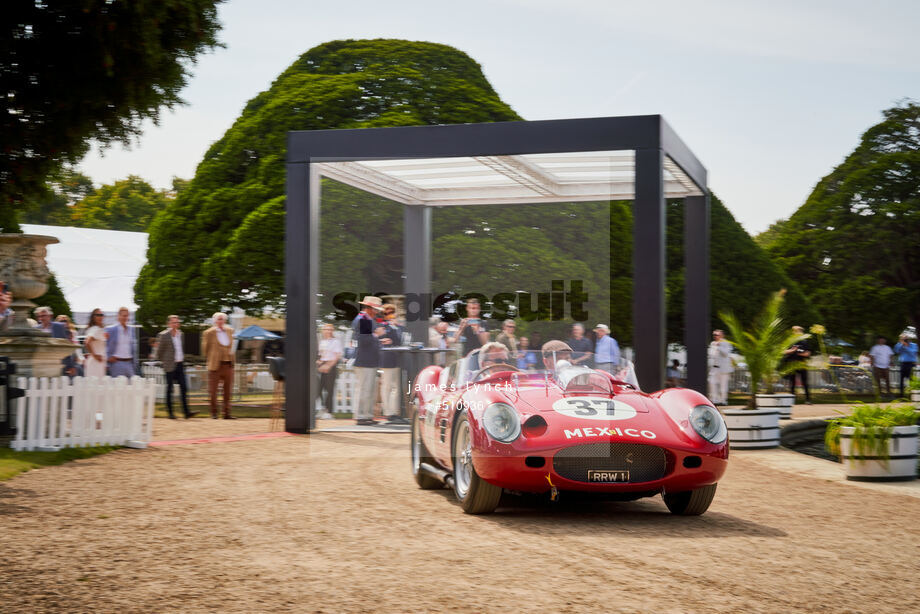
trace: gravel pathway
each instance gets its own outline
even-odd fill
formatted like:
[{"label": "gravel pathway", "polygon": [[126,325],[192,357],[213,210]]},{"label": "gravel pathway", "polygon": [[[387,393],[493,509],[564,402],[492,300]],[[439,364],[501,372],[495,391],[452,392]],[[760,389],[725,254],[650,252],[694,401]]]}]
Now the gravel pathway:
[{"label": "gravel pathway", "polygon": [[[870,490],[833,478],[833,466],[813,474],[774,455],[767,463],[755,452],[734,455],[709,513],[699,518],[671,517],[660,498],[585,506],[508,507],[491,516],[464,516],[447,491],[419,491],[409,474],[408,435],[321,433],[301,436],[201,444],[177,444],[141,450],[124,450],[58,467],[30,471],[0,485],[0,612],[17,612],[633,612],[920,612],[915,583],[920,572],[919,499],[897,491]],[[157,421],[156,439],[170,440],[267,432],[268,420],[214,421]]]}]

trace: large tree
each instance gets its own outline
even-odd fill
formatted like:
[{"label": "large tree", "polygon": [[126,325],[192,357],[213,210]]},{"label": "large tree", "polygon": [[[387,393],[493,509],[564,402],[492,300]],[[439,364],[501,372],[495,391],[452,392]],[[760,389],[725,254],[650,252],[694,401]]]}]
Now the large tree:
[{"label": "large tree", "polygon": [[21,217],[22,223],[65,226],[72,224],[71,213],[73,205],[94,193],[95,191],[91,178],[68,167],[62,167],[51,174],[46,180],[44,193],[30,198]]},{"label": "large tree", "polygon": [[[711,196],[710,247],[710,310],[713,328],[726,326],[716,314],[730,310],[743,321],[749,321],[763,309],[763,305],[773,293],[783,288],[787,290],[784,306],[784,313],[789,325],[800,325],[806,328],[815,323],[821,323],[821,314],[811,304],[798,284],[788,276],[750,236],[716,195]],[[668,271],[667,292],[669,341],[679,342],[683,339],[684,317],[683,207],[680,201],[668,203]]]},{"label": "large tree", "polygon": [[172,0],[168,2],[133,2],[126,0],[84,0],[79,2],[20,0],[6,0],[0,13],[0,188],[0,226],[5,232],[18,230],[16,214],[28,200],[42,194],[47,177],[64,162],[76,162],[87,152],[91,140],[104,145],[113,142],[128,142],[139,133],[143,119],[158,120],[162,107],[171,108],[182,102],[178,94],[188,80],[190,66],[199,54],[216,46],[218,26],[216,6],[222,0]]},{"label": "large tree", "polygon": [[[176,311],[201,320],[220,307],[240,306],[253,313],[284,309],[284,142],[286,130],[510,120],[521,119],[498,98],[474,61],[454,48],[427,43],[379,40],[333,42],[311,49],[280,76],[269,89],[250,101],[240,118],[207,153],[192,181],[151,224],[147,263],[135,287],[142,321],[155,322]],[[605,320],[624,343],[632,341],[632,203],[621,202],[445,207],[433,214],[433,292],[480,293],[490,298],[499,293],[550,292],[552,280],[580,280],[586,294],[589,326]],[[402,293],[402,207],[394,202],[330,180],[323,180],[320,222],[320,284],[324,316],[334,311],[333,298],[341,293]],[[714,251],[733,257],[713,259],[713,311],[730,308],[741,314],[752,313],[771,292],[787,286],[803,306],[806,302],[790,280],[776,268],[715,198],[713,224]],[[679,204],[671,204],[669,216],[669,339],[682,340],[682,221]],[[523,327],[553,336],[564,332],[564,324],[530,321]],[[804,305],[797,320],[806,325],[815,319]]]},{"label": "large tree", "polygon": [[[270,88],[250,100],[239,119],[207,152],[191,182],[152,224],[147,262],[135,286],[140,318],[158,322],[171,312],[181,311],[191,316],[206,316],[222,305],[243,305],[257,310],[259,301],[268,306],[283,303],[282,262],[283,220],[286,132],[293,130],[520,120],[511,108],[500,100],[483,75],[480,66],[466,55],[446,45],[398,40],[355,40],[325,43],[306,52],[276,79]],[[355,243],[379,233],[382,248],[387,241],[388,229],[401,228],[401,217],[395,207],[396,226],[385,220],[385,214],[345,205],[353,197],[370,207],[377,201],[350,189],[342,192],[341,228],[325,238],[324,253],[347,255]],[[377,263],[363,262],[339,267],[339,271],[380,269]],[[323,200],[332,211],[334,195]],[[266,231],[265,222],[275,223],[272,231]],[[255,253],[248,246],[258,243]]]},{"label": "large tree", "polygon": [[74,205],[70,209],[70,224],[78,227],[143,232],[147,231],[149,225],[155,214],[166,207],[170,200],[168,193],[154,189],[151,185],[139,177],[132,175],[125,179],[117,181],[113,184],[106,184]]},{"label": "large tree", "polygon": [[768,246],[769,252],[801,286],[826,317],[828,327],[834,335],[856,343],[864,342],[867,335],[878,334],[893,337],[908,324],[920,326],[920,161],[920,104],[906,102],[883,112],[884,120],[866,131],[857,147],[843,162],[819,182],[805,203],[776,232]]}]

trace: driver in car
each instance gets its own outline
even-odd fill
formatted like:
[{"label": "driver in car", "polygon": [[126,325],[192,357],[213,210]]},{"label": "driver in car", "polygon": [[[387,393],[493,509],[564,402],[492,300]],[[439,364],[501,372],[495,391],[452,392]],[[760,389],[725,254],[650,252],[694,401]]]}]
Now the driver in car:
[{"label": "driver in car", "polygon": [[495,365],[502,365],[511,366],[507,347],[503,344],[498,342],[489,342],[480,349],[479,356],[480,365],[482,370]]},{"label": "driver in car", "polygon": [[510,360],[507,347],[501,343],[495,342],[488,342],[479,349],[475,357],[472,352],[469,356],[478,358],[481,368],[474,371],[468,371],[464,379],[468,383],[476,380],[487,375],[490,376],[494,373],[506,368],[510,370],[518,371],[517,367],[513,366]]}]

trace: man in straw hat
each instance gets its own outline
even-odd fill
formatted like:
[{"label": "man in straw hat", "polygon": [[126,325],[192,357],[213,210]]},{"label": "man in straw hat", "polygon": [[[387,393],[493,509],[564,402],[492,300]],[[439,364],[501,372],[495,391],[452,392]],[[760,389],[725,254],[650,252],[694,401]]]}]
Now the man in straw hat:
[{"label": "man in straw hat", "polygon": [[374,296],[367,296],[359,303],[364,308],[353,321],[352,326],[357,346],[353,365],[357,382],[355,408],[354,415],[358,425],[374,425],[373,413],[376,396],[376,377],[377,369],[380,363],[380,339],[383,329],[376,321],[377,314],[383,310],[383,304],[381,298]]}]

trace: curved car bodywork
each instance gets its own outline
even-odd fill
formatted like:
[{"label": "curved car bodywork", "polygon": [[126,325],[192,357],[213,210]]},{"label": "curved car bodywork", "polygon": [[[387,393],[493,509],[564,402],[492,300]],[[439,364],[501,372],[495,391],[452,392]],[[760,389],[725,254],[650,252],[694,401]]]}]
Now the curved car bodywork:
[{"label": "curved car bodywork", "polygon": [[[646,394],[602,371],[590,372],[596,384],[588,387],[566,386],[546,372],[493,371],[477,381],[461,383],[455,366],[450,370],[430,365],[417,376],[415,390],[419,436],[429,456],[446,475],[454,472],[452,437],[458,415],[463,411],[469,421],[472,444],[472,464],[479,477],[503,490],[527,493],[563,493],[570,491],[604,494],[623,499],[689,491],[717,483],[727,469],[728,441],[712,443],[701,437],[689,423],[690,412],[696,405],[712,406],[708,399],[694,390],[673,388]],[[504,403],[514,408],[520,419],[521,433],[507,444],[490,437],[483,424],[483,413],[493,403]],[[596,385],[598,376],[603,379],[604,386]]]}]

